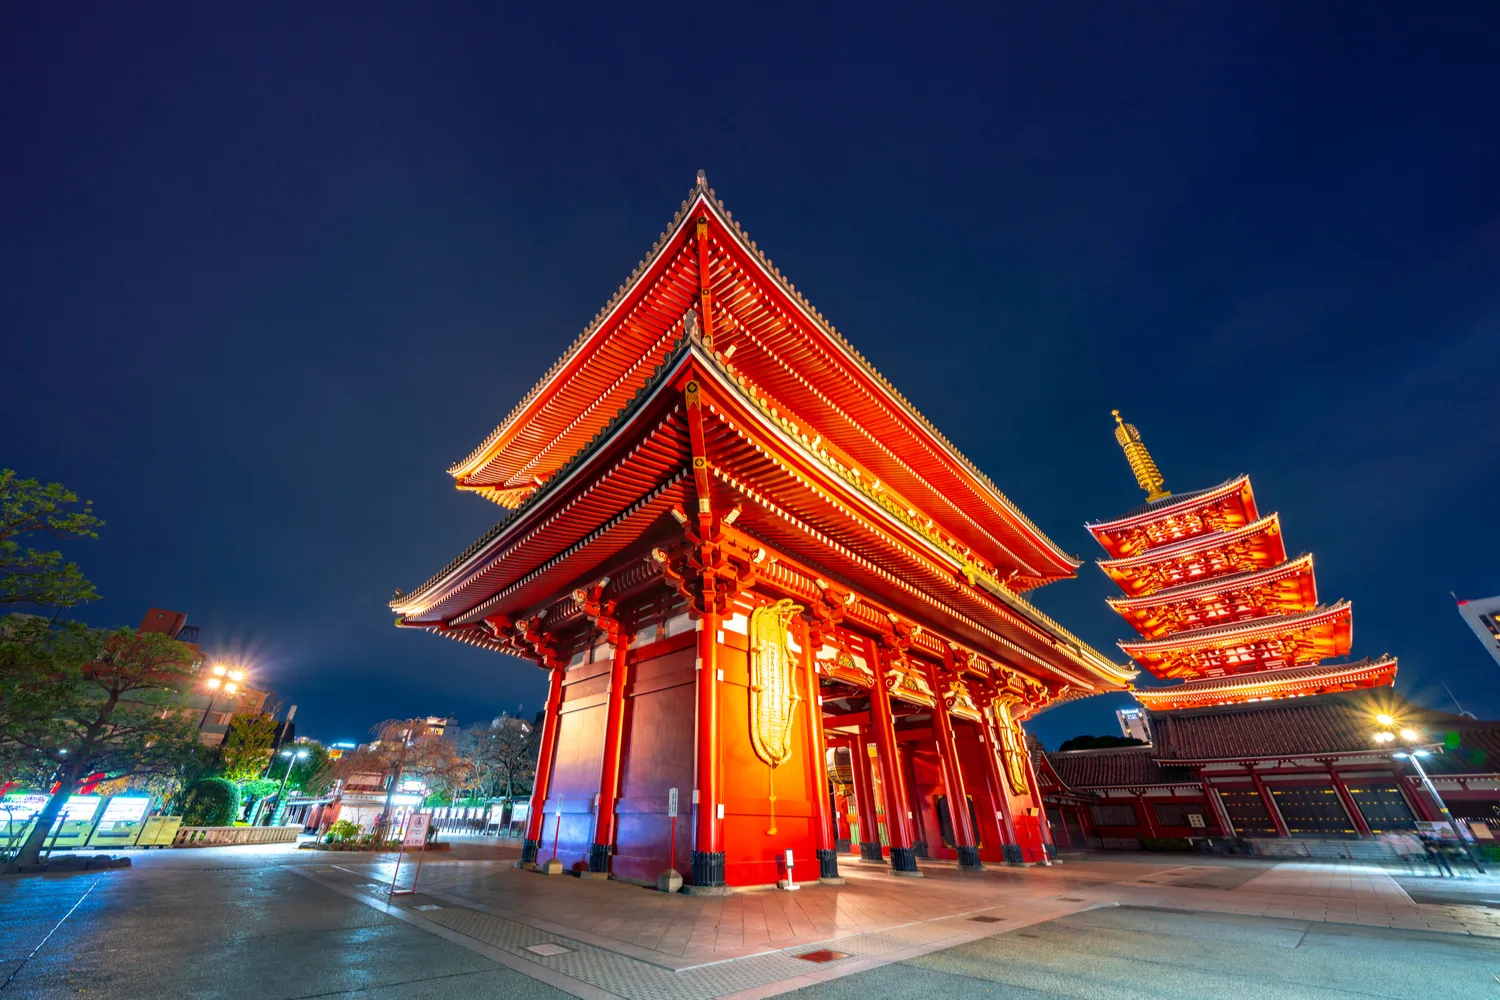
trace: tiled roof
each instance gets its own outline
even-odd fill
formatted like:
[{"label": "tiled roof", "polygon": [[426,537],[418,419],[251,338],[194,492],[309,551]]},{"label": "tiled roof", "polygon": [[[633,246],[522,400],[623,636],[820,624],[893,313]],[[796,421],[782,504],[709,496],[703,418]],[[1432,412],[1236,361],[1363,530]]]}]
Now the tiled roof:
[{"label": "tiled roof", "polygon": [[1447,742],[1446,750],[1424,758],[1424,767],[1435,773],[1492,773],[1500,770],[1500,722],[1473,720],[1412,705],[1387,688],[1256,704],[1150,713],[1152,746],[1046,754],[1057,775],[1073,789],[1189,782],[1194,780],[1187,767],[1172,766],[1174,761],[1259,758],[1378,751],[1371,738],[1377,712],[1390,712],[1406,723],[1420,728],[1432,742]]},{"label": "tiled roof", "polygon": [[1500,763],[1500,723],[1483,723],[1412,705],[1387,688],[1234,706],[1151,713],[1151,726],[1158,756],[1163,759],[1197,760],[1366,751],[1376,749],[1371,737],[1377,726],[1373,719],[1379,712],[1389,712],[1438,741],[1448,732],[1458,732],[1462,749],[1482,751],[1490,763],[1483,771]]},{"label": "tiled roof", "polygon": [[1155,759],[1155,750],[1149,746],[1048,753],[1048,759],[1058,776],[1069,786],[1075,788],[1162,784],[1164,780],[1161,767]]}]

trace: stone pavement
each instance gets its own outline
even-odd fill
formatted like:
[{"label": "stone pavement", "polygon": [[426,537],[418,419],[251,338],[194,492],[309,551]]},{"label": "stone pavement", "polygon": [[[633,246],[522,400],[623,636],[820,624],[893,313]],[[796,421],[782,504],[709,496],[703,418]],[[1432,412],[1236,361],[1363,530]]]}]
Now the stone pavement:
[{"label": "stone pavement", "polygon": [[[1093,908],[1125,906],[1163,913],[1215,913],[1500,938],[1500,911],[1479,906],[1418,904],[1382,868],[1346,862],[1280,862],[1173,864],[1190,856],[1079,860],[1044,868],[993,868],[979,875],[929,861],[921,881],[894,878],[879,867],[841,860],[846,886],[805,885],[797,892],[762,890],[719,898],[663,894],[627,884],[513,870],[505,861],[473,862],[435,860],[424,865],[417,895],[384,898],[392,867],[384,860],[337,855],[333,864],[301,867],[300,874],[454,941],[468,940],[505,956],[509,965],[580,997],[647,997],[766,996],[926,955]],[[798,956],[823,949],[839,953],[833,960],[813,965]],[[399,879],[409,886],[410,868]]]}]

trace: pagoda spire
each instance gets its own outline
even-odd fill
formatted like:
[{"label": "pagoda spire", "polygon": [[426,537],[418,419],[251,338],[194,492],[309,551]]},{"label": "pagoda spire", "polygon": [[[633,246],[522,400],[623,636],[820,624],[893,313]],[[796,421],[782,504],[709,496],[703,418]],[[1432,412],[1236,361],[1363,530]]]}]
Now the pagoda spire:
[{"label": "pagoda spire", "polygon": [[1148,503],[1171,495],[1169,491],[1163,489],[1164,479],[1142,440],[1139,432],[1134,425],[1124,423],[1118,410],[1111,410],[1116,422],[1115,436],[1127,459],[1140,487],[1147,492]]}]

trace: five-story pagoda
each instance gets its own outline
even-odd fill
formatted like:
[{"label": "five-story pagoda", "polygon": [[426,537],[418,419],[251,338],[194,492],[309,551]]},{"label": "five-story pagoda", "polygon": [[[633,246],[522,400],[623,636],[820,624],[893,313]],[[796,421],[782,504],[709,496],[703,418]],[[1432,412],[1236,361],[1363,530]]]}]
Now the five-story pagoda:
[{"label": "five-story pagoda", "polygon": [[[744,233],[701,177],[647,257],[555,365],[473,454],[450,470],[459,485],[511,509],[503,520],[421,586],[392,600],[399,624],[530,659],[549,673],[550,687],[524,857],[582,873],[651,882],[665,869],[688,870],[695,890],[777,883],[789,861],[836,879],[839,849],[914,875],[919,857],[951,858],[963,865],[1043,859],[1051,843],[1020,723],[1056,699],[1122,688],[1135,674],[1093,650],[1024,599],[1026,591],[1074,575],[1079,562],[1056,546],[831,327]],[[829,769],[853,794],[830,797]],[[673,851],[673,802],[683,817]]]},{"label": "five-story pagoda", "polygon": [[1321,661],[1348,654],[1352,641],[1352,615],[1349,601],[1319,604],[1311,554],[1287,558],[1277,513],[1260,513],[1247,476],[1242,475],[1210,488],[1174,495],[1164,489],[1164,479],[1135,428],[1114,411],[1116,437],[1147,499],[1142,506],[1114,519],[1086,525],[1109,555],[1098,564],[1125,594],[1107,601],[1142,637],[1118,643],[1122,650],[1157,677],[1183,682],[1174,686],[1136,690],[1135,697],[1152,710],[1185,709],[1353,690],[1392,684],[1397,667],[1394,657],[1328,664]]}]

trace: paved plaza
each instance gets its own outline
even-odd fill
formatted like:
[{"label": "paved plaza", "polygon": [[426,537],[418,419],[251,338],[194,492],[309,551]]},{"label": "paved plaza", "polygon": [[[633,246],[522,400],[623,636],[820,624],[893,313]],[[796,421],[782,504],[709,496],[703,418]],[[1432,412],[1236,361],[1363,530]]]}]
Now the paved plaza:
[{"label": "paved plaza", "polygon": [[[1090,856],[1043,868],[994,868],[977,875],[929,862],[923,880],[895,879],[878,867],[844,862],[845,886],[805,885],[797,892],[757,891],[722,897],[670,896],[620,882],[544,876],[514,869],[515,847],[477,840],[427,858],[415,894],[386,897],[394,866],[388,856],[300,851],[281,846],[137,853],[135,868],[116,872],[0,879],[0,996],[52,997],[405,998],[450,996],[686,998],[767,996],[805,989],[807,996],[1223,997],[1237,995],[1278,996],[1500,996],[1500,878],[1443,880],[1352,863],[1275,862],[1176,855]],[[808,952],[833,952],[828,962],[806,961]],[[408,887],[414,868],[404,864],[397,882]],[[1429,893],[1463,901],[1415,902]]]}]

